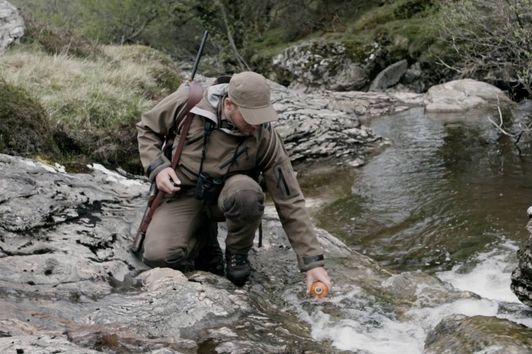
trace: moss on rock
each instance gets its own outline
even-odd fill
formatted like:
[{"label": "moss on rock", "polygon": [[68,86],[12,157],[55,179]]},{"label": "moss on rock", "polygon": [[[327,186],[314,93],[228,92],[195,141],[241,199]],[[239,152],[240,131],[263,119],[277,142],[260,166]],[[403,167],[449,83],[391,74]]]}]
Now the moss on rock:
[{"label": "moss on rock", "polygon": [[356,37],[346,38],[342,42],[346,49],[346,56],[356,62],[364,62],[371,54],[375,48],[373,43],[362,40]]},{"label": "moss on rock", "polygon": [[97,161],[107,166],[119,166],[129,172],[134,174],[143,175],[144,171],[140,163],[137,145],[137,131],[135,125],[123,123],[111,129],[105,129],[98,132],[93,143],[95,149],[88,155],[92,161]]},{"label": "moss on rock", "polygon": [[[345,24],[345,31],[340,32],[336,31],[319,34],[320,41],[327,47],[326,43],[341,43],[345,49],[344,58],[363,67],[371,80],[383,70],[392,64],[406,59],[409,65],[415,64],[420,69],[421,73],[412,89],[423,91],[447,78],[454,77],[452,73],[440,63],[440,59],[445,57],[448,62],[453,62],[456,55],[448,46],[444,48],[439,38],[439,3],[431,0],[398,0],[396,1],[383,1],[366,6],[358,15],[351,18],[344,18]],[[275,78],[281,78],[283,82],[291,82],[297,80],[297,76],[290,77],[275,71]],[[291,48],[300,47],[302,42],[296,42]]]},{"label": "moss on rock", "polygon": [[31,156],[37,154],[48,154],[57,152],[57,148],[53,140],[50,125],[47,114],[43,107],[35,100],[23,89],[10,85],[0,78],[0,152],[10,154],[27,156]]}]

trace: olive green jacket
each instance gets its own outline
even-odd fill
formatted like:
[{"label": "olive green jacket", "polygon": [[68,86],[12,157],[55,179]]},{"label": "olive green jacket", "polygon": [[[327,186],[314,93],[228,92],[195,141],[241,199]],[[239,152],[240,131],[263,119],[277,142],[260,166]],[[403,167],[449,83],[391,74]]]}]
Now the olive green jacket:
[{"label": "olive green jacket", "polygon": [[[251,137],[233,134],[225,128],[215,129],[208,138],[203,166],[203,171],[214,177],[222,178],[236,174],[245,174],[255,178],[262,172],[266,189],[270,193],[287,236],[296,253],[300,269],[304,271],[323,265],[323,251],[318,241],[306,207],[303,195],[295,175],[288,155],[278,134],[268,122],[260,126]],[[153,181],[158,172],[172,164],[164,155],[161,149],[165,138],[176,125],[174,118],[176,114],[184,105],[188,96],[188,88],[182,84],[176,92],[166,97],[152,109],[144,114],[141,121],[137,124],[139,149],[141,161],[149,177]],[[220,123],[221,116],[208,98],[208,91],[205,90],[203,99],[191,111],[195,113],[176,172],[183,186],[195,186],[200,166],[204,143],[204,128],[206,119]],[[174,151],[178,143],[180,137],[178,133],[173,143]],[[176,123],[178,128],[183,119]]]}]

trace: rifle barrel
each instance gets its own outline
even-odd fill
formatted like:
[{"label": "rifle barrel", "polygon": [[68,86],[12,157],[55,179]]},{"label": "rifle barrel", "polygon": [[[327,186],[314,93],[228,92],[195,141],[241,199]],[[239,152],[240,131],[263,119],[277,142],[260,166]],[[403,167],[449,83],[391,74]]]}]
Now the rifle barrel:
[{"label": "rifle barrel", "polygon": [[200,61],[208,35],[208,31],[205,31],[201,42],[199,50],[197,54],[193,68],[193,69],[190,80],[192,81],[194,78]]}]

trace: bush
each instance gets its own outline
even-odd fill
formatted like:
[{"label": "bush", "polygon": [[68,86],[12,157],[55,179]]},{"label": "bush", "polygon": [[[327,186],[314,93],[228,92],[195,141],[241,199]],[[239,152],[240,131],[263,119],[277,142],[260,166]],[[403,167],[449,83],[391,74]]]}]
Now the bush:
[{"label": "bush", "polygon": [[[129,45],[125,46],[104,46],[104,53],[111,58],[117,65],[124,65],[125,62],[133,65],[147,68],[147,74],[149,77],[144,86],[144,96],[156,100],[161,98],[176,90],[183,78],[178,73],[175,64],[171,58],[159,51],[149,47],[141,45]],[[141,87],[143,83],[138,82]]]},{"label": "bush", "polygon": [[441,61],[447,66],[453,69],[458,77],[469,77],[489,82],[508,90],[516,96],[525,95],[532,98],[532,0],[508,0],[504,1],[492,0],[463,0],[461,1],[447,1],[441,13],[442,37],[457,54],[457,60],[453,62]]},{"label": "bush", "polygon": [[78,35],[65,28],[61,28],[50,24],[44,24],[34,18],[26,11],[23,15],[25,21],[26,29],[25,34],[22,38],[22,43],[29,43],[37,46],[49,54],[61,54],[72,55],[80,58],[101,56],[103,54],[96,43]]},{"label": "bush", "polygon": [[37,154],[47,154],[56,152],[57,150],[52,138],[50,126],[47,114],[41,105],[28,95],[26,91],[8,84],[4,80],[0,80],[0,152],[15,155],[31,156]]}]

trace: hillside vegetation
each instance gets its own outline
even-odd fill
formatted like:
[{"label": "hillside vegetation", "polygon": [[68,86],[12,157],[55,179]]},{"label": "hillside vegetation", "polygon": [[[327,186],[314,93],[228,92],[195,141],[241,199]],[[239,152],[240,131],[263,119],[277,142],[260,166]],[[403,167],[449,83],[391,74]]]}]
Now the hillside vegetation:
[{"label": "hillside vegetation", "polygon": [[209,30],[211,39],[207,47],[207,54],[200,72],[214,76],[250,68],[268,75],[271,71],[271,58],[289,46],[310,39],[341,42],[350,50],[353,57],[365,58],[375,43],[384,50],[374,69],[374,74],[397,60],[407,59],[410,64],[419,63],[423,74],[424,88],[437,83],[465,77],[487,81],[508,91],[516,98],[531,97],[532,67],[532,0],[359,0],[218,0],[210,1],[188,0],[175,1],[161,0],[146,1],[142,0],[11,0],[27,16],[104,44],[143,44],[160,50],[179,60],[192,60],[204,30]]},{"label": "hillside vegetation", "polygon": [[215,60],[219,70],[232,71],[250,67],[267,72],[270,58],[292,43],[310,38],[342,39],[357,44],[369,44],[373,41],[384,40],[392,33],[401,33],[406,38],[412,37],[411,45],[417,46],[414,52],[424,48],[435,39],[434,18],[439,2],[428,0],[363,0],[359,1],[335,0],[222,0],[208,1],[188,0],[178,1],[156,0],[148,2],[141,0],[57,0],[44,2],[39,0],[11,0],[15,5],[20,7],[26,17],[70,31],[75,34],[105,44],[122,44],[141,43],[165,52],[180,60],[193,58],[204,30],[210,30],[210,39],[207,51]]},{"label": "hillside vegetation", "polygon": [[[10,136],[9,142],[4,138],[0,143],[6,152],[28,155],[38,152],[42,157],[60,161],[69,166],[80,166],[95,160],[110,166],[121,166],[133,172],[141,173],[136,148],[136,135],[135,124],[140,118],[142,112],[152,107],[156,101],[174,91],[181,81],[173,61],[159,51],[140,45],[119,46],[115,45],[100,46],[85,57],[70,55],[68,51],[52,54],[46,46],[50,41],[33,40],[31,43],[13,48],[0,57],[0,76],[3,80],[0,91],[4,108],[0,112],[1,125],[16,133]],[[28,128],[27,123],[35,120],[36,132]],[[55,37],[53,41],[60,42],[68,39]],[[20,100],[20,96],[32,103],[27,104]],[[55,144],[44,144],[43,141],[55,141]],[[27,119],[15,119],[22,116]]]},{"label": "hillside vegetation", "polygon": [[[73,166],[96,160],[109,166],[119,166],[136,173],[141,173],[136,146],[134,124],[143,112],[177,87],[181,81],[174,61],[192,61],[204,30],[210,30],[210,39],[199,72],[210,77],[250,68],[268,75],[272,72],[272,58],[288,47],[310,40],[342,43],[352,60],[364,62],[377,46],[381,49],[370,74],[375,75],[387,66],[403,58],[421,69],[421,89],[451,79],[468,77],[492,83],[506,90],[516,98],[532,96],[532,0],[443,0],[363,0],[354,2],[345,0],[217,0],[213,1],[123,0],[9,0],[20,9],[28,27],[21,44],[10,48],[0,59],[0,92],[8,101],[12,96],[24,97],[43,128],[38,132],[44,137],[32,148],[25,137],[7,137],[9,132],[0,132],[0,148],[11,153],[36,154]],[[11,131],[26,130],[5,113],[17,106],[6,101],[0,113],[0,122]]]}]

